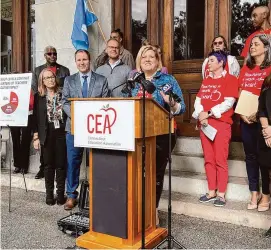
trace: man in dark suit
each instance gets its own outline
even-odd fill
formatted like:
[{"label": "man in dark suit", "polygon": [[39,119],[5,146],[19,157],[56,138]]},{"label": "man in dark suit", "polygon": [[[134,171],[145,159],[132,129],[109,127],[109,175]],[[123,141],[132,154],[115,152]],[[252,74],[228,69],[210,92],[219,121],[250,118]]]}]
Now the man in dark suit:
[{"label": "man in dark suit", "polygon": [[[36,92],[37,94],[38,88],[38,82],[39,76],[41,72],[44,68],[50,68],[56,75],[58,83],[61,90],[63,87],[65,78],[70,75],[70,73],[69,69],[64,66],[57,63],[57,53],[56,49],[52,46],[47,46],[44,50],[44,58],[45,56],[46,63],[40,66],[35,68],[32,79],[32,89],[35,95]],[[36,174],[35,179],[40,179],[44,177],[44,174],[43,157],[41,153],[40,159],[40,163],[41,163],[39,172]]]},{"label": "man in dark suit", "polygon": [[68,160],[67,172],[66,191],[68,199],[64,206],[64,210],[71,210],[76,204],[76,199],[78,195],[77,189],[79,185],[79,181],[80,167],[82,160],[83,148],[74,147],[74,137],[71,133],[71,111],[69,98],[77,98],[100,97],[108,97],[108,83],[105,77],[95,73],[90,70],[91,66],[91,60],[89,52],[85,50],[77,50],[75,53],[75,62],[79,72],[70,76],[65,79],[62,95],[63,110],[67,114],[66,129],[66,140]]}]

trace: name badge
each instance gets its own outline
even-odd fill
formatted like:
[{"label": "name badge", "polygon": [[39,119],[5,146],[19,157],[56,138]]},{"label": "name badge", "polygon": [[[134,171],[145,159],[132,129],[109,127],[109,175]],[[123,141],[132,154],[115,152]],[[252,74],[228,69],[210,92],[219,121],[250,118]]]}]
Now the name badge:
[{"label": "name badge", "polygon": [[59,120],[54,120],[54,125],[55,129],[61,128],[60,127]]}]

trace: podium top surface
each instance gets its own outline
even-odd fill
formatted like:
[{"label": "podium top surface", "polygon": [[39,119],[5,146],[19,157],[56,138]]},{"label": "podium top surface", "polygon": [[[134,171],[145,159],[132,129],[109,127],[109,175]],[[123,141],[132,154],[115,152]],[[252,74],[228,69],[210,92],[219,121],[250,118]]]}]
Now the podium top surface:
[{"label": "podium top surface", "polygon": [[[128,100],[143,101],[143,98],[141,97],[106,97],[102,98],[68,98],[69,101],[115,101]],[[165,112],[168,113],[168,111],[152,98],[145,98],[146,102],[152,102],[158,106],[156,107],[158,107]]]}]

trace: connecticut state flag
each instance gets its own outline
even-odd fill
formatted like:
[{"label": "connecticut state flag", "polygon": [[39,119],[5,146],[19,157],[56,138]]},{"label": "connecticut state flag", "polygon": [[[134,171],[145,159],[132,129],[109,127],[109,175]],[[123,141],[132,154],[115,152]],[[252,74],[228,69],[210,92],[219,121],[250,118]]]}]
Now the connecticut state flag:
[{"label": "connecticut state flag", "polygon": [[91,25],[96,21],[98,20],[96,16],[93,12],[89,11],[87,5],[86,0],[77,0],[76,8],[74,16],[73,30],[71,35],[72,43],[76,50],[81,49],[87,50],[89,47],[89,42],[87,30],[87,27]]}]

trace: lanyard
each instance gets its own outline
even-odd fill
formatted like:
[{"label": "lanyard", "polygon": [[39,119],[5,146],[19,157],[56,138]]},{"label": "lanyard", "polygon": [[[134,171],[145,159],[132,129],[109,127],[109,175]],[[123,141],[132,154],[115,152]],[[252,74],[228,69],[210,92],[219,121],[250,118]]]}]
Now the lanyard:
[{"label": "lanyard", "polygon": [[55,116],[56,106],[56,94],[53,98],[53,113]]}]

